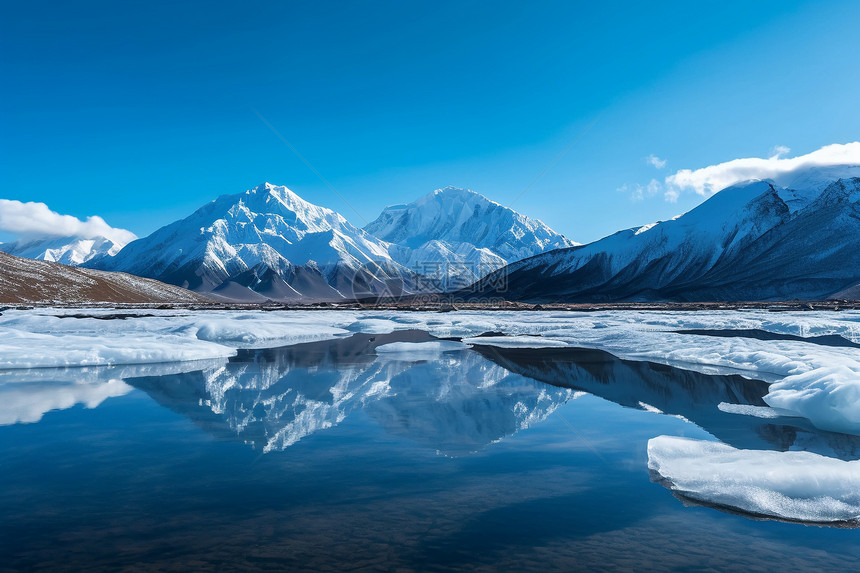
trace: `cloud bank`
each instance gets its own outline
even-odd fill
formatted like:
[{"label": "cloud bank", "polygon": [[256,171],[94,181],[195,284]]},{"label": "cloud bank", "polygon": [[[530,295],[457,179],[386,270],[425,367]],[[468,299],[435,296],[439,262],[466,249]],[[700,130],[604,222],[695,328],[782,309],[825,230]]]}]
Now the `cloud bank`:
[{"label": "cloud bank", "polygon": [[682,169],[664,179],[667,187],[665,196],[668,201],[676,200],[681,192],[691,190],[703,196],[711,195],[733,184],[750,179],[782,179],[798,171],[810,168],[843,165],[860,165],[860,141],[844,144],[834,144],[825,146],[808,154],[790,158],[783,158],[790,150],[785,147],[779,146],[774,149],[774,155],[768,158],[742,158],[694,170]]},{"label": "cloud bank", "polygon": [[51,210],[46,204],[42,203],[0,199],[0,230],[11,233],[23,238],[72,237],[90,239],[102,236],[120,244],[125,244],[137,238],[132,232],[124,229],[111,227],[100,216],[92,216],[83,221],[71,215],[62,215]]}]

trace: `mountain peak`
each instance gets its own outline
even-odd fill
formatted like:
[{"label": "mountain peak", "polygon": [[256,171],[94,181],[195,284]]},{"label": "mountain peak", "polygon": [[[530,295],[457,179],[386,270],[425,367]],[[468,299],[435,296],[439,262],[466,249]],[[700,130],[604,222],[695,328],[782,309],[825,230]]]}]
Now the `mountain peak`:
[{"label": "mountain peak", "polygon": [[244,193],[250,195],[252,194],[263,197],[274,197],[280,202],[288,206],[295,205],[312,205],[286,186],[277,185],[268,182],[264,182],[256,187]]},{"label": "mountain peak", "polygon": [[435,190],[421,199],[419,199],[416,203],[422,200],[441,199],[443,200],[458,201],[465,203],[478,202],[483,202],[496,205],[501,205],[481,194],[470,189],[453,186],[447,186],[442,188]]},{"label": "mountain peak", "polygon": [[399,261],[409,268],[422,268],[440,263],[451,267],[449,274],[454,274],[454,262],[462,268],[473,268],[476,275],[488,272],[501,265],[555,248],[571,246],[575,244],[556,233],[540,221],[526,217],[469,189],[448,186],[434,191],[408,204],[387,207],[379,217],[364,228],[366,232],[403,248]]}]

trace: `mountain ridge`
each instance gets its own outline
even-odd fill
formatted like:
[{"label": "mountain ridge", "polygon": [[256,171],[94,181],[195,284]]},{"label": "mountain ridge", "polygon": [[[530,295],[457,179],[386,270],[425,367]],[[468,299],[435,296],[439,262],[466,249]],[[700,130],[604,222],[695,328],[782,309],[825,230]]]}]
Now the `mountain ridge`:
[{"label": "mountain ridge", "polygon": [[[826,299],[860,282],[860,249],[860,178],[837,179],[822,188],[816,173],[804,173],[794,179],[814,182],[814,188],[783,188],[768,180],[745,181],[728,187],[680,217],[655,224],[624,230],[586,245],[553,251],[514,263],[490,275],[459,294],[469,298],[490,296],[530,302],[588,302],[746,300]],[[851,165],[842,172],[852,175],[858,170]],[[489,285],[505,284],[506,293]]]},{"label": "mountain ridge", "polygon": [[[439,238],[411,237],[418,248],[393,243],[352,225],[336,211],[307,202],[286,187],[265,183],[242,193],[222,195],[183,218],[159,229],[147,237],[131,243],[112,258],[103,258],[85,266],[150,277],[226,300],[253,302],[272,300],[328,301],[442,291],[455,277],[464,285],[509,262],[487,246],[477,246],[462,239],[467,238],[496,247],[510,257],[542,251],[554,244],[573,244],[538,221],[532,220],[471,191],[455,188],[440,189],[404,207],[412,212],[433,200],[431,222],[435,225],[422,231]],[[491,229],[487,224],[487,212],[503,223]],[[413,234],[423,229],[407,228]]]}]

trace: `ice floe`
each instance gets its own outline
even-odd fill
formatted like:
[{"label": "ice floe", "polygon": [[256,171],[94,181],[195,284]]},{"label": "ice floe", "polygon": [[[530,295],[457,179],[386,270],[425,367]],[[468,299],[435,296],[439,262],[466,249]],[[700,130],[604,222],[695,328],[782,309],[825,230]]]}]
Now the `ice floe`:
[{"label": "ice floe", "polygon": [[860,524],[860,461],[844,461],[804,451],[772,451],[740,450],[721,443],[666,436],[650,439],[648,446],[648,467],[664,485],[684,498],[705,504],[749,514],[785,520],[824,524]]},{"label": "ice floe", "polygon": [[470,345],[477,344],[502,347],[535,348],[560,347],[568,346],[567,342],[560,340],[536,336],[481,336],[483,337],[462,338],[462,342]]},{"label": "ice floe", "polygon": [[377,354],[389,357],[402,358],[413,360],[424,358],[433,358],[445,352],[449,352],[463,350],[468,348],[465,344],[455,341],[450,341],[441,340],[437,341],[415,342],[394,342],[378,346],[375,350]]},{"label": "ice floe", "polygon": [[837,365],[826,367],[819,367],[800,374],[789,376],[778,382],[771,385],[769,394],[763,398],[769,405],[809,419],[816,427],[830,431],[860,435],[860,368],[854,368],[844,365]]}]

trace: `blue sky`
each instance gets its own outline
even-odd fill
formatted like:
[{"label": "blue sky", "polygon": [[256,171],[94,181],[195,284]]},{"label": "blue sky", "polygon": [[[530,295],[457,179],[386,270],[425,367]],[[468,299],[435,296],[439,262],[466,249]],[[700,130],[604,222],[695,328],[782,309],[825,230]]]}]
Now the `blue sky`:
[{"label": "blue sky", "polygon": [[[361,227],[388,204],[407,202],[446,184],[467,187],[543,221],[576,241],[590,241],[619,229],[679,215],[703,199],[691,191],[667,202],[661,189],[649,194],[647,184],[681,169],[695,169],[741,157],[769,157],[779,145],[801,155],[828,144],[856,141],[860,132],[860,73],[854,47],[860,4],[849,2],[538,2],[129,2],[4,2],[0,31],[0,198],[44,202],[55,211],[80,217],[96,215],[143,236],[221,194],[239,192],[265,181],[286,185],[308,200],[335,209]],[[334,193],[267,127],[259,113],[337,189]],[[659,169],[646,160],[651,154],[667,163]]]}]

